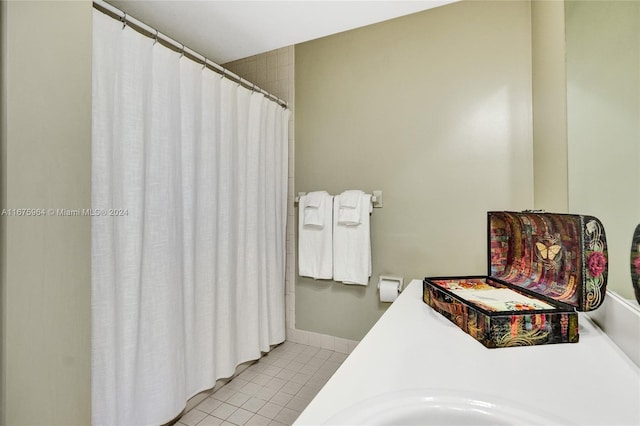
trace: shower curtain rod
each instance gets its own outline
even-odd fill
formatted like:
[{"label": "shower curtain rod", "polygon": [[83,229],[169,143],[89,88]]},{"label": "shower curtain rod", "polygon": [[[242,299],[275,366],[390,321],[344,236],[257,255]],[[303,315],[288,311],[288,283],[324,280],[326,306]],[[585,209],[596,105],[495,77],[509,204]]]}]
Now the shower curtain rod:
[{"label": "shower curtain rod", "polygon": [[288,108],[288,102],[272,94],[225,68],[209,60],[203,55],[190,49],[146,24],[126,14],[126,13],[102,0],[93,0],[93,7],[99,11],[123,23],[123,27],[128,26],[139,33],[150,38],[166,47],[215,72],[241,85],[250,90],[259,92],[277,103],[284,108]]}]

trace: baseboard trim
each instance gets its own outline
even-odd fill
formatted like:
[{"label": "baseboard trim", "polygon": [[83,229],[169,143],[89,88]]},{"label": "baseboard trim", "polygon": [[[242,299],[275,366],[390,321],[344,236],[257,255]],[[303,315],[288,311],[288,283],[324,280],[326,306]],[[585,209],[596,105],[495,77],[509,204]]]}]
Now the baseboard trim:
[{"label": "baseboard trim", "polygon": [[286,331],[286,340],[292,342],[329,350],[345,354],[350,354],[359,342],[328,335],[292,328],[288,328]]}]

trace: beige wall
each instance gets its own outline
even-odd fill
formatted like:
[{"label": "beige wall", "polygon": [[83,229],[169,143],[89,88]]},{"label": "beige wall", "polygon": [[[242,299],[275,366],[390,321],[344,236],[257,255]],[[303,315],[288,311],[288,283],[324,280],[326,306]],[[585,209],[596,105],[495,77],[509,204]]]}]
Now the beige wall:
[{"label": "beige wall", "polygon": [[534,143],[534,208],[553,212],[566,213],[568,209],[567,134],[567,110],[565,48],[565,24],[564,1],[533,0],[531,4],[532,54],[533,139]]},{"label": "beige wall", "polygon": [[[46,1],[42,2],[3,1],[2,54],[3,77],[2,182],[2,208],[90,208],[91,166],[91,2]],[[3,425],[69,425],[90,423],[90,272],[91,241],[89,217],[2,217],[2,316],[2,373],[4,381],[2,391]]]},{"label": "beige wall", "polygon": [[296,192],[323,189],[335,194],[352,188],[384,190],[384,207],[372,213],[373,274],[368,288],[298,277],[296,291],[296,328],[351,339],[360,339],[389,305],[379,303],[376,287],[379,274],[398,274],[407,280],[443,274],[481,274],[486,272],[486,214],[487,210],[524,209],[533,206],[533,170],[531,76],[531,22],[529,2],[459,2],[406,17],[316,40],[296,46]]},{"label": "beige wall", "polygon": [[629,256],[633,232],[640,220],[640,142],[640,3],[623,1],[566,1],[567,77],[569,175],[569,206],[571,211],[595,215],[603,222],[607,235],[609,254],[609,287],[627,298],[633,298],[629,266]]},{"label": "beige wall", "polygon": [[[7,58],[6,54],[7,48],[7,2],[0,2],[0,208],[6,205],[5,183],[6,181],[6,143],[5,145],[7,124],[6,119],[6,71]],[[6,243],[4,236],[6,233],[6,222],[0,215],[0,425],[5,425],[5,406],[6,402],[5,367],[5,352],[4,347],[6,346],[4,325],[6,320],[4,312],[5,298],[5,280],[4,275],[5,267],[6,251],[5,247]]]},{"label": "beige wall", "polygon": [[637,166],[640,156],[640,3],[624,1],[557,1],[533,0],[532,5],[532,25],[535,206],[546,210],[595,215],[602,220],[607,234],[609,251],[609,288],[628,298],[633,298],[629,272],[629,252],[633,230],[640,220],[640,173]]}]

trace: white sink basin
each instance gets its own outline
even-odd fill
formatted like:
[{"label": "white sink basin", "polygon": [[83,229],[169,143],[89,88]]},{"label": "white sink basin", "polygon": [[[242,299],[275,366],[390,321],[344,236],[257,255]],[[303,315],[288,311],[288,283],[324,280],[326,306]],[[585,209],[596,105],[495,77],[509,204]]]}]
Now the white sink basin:
[{"label": "white sink basin", "polygon": [[544,414],[539,410],[481,394],[469,394],[439,389],[418,389],[382,394],[362,401],[334,415],[324,424],[331,425],[401,425],[405,426],[418,425],[422,426],[439,425],[471,425],[475,426],[488,425],[567,425],[571,422]]}]

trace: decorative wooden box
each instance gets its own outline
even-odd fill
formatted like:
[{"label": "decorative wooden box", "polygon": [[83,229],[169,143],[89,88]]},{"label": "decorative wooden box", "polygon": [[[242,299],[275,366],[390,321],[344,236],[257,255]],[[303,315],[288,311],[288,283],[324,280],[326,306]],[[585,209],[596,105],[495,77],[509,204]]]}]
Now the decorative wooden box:
[{"label": "decorative wooden box", "polygon": [[523,212],[488,212],[488,276],[428,277],[423,280],[423,301],[439,312],[488,348],[579,342],[578,311],[589,311],[600,307],[605,296],[607,276],[607,249],[604,228],[597,218],[589,216],[546,213],[527,211]]}]

